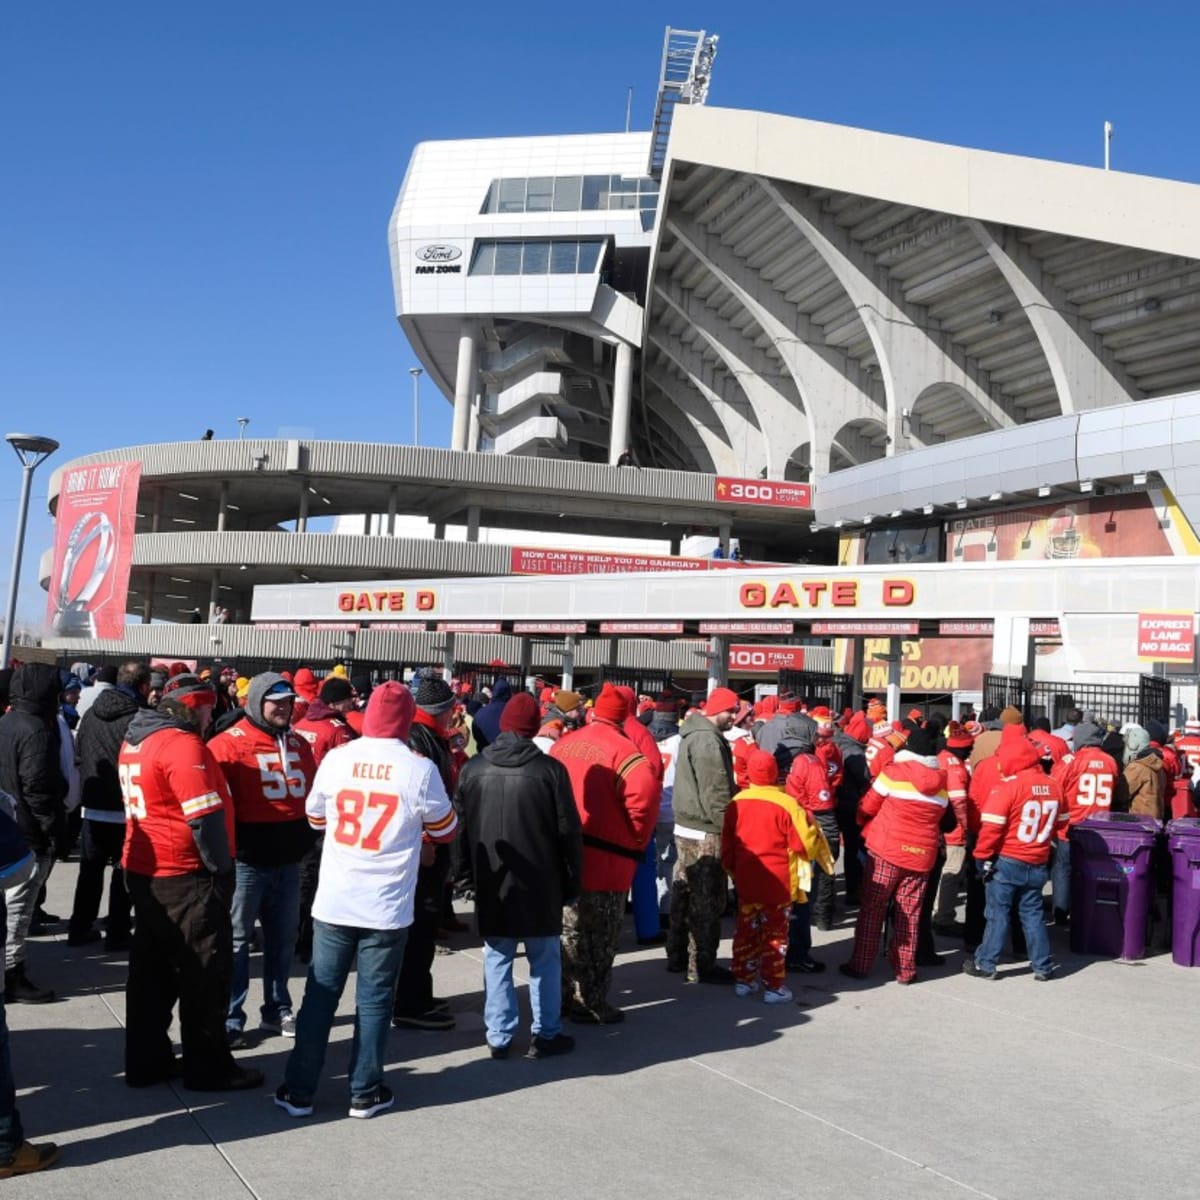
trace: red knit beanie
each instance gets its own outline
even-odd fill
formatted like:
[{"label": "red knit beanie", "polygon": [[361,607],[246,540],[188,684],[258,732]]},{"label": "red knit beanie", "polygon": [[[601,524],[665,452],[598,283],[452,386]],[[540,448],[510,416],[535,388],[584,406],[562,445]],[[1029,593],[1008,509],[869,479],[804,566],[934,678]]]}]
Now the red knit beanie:
[{"label": "red knit beanie", "polygon": [[607,720],[619,724],[623,722],[628,714],[628,706],[627,702],[618,689],[611,684],[606,683],[599,694],[594,703],[593,710],[596,718]]},{"label": "red knit beanie", "polygon": [[775,785],[778,780],[778,764],[773,754],[763,750],[756,750],[750,754],[748,761],[748,772],[750,783],[758,785]]},{"label": "red knit beanie", "polygon": [[957,722],[951,721],[946,728],[946,747],[951,748],[967,748],[973,745],[974,739],[972,735]]},{"label": "red knit beanie", "polygon": [[364,716],[363,733],[364,737],[407,739],[416,710],[415,700],[409,688],[395,681],[386,681],[372,691]]},{"label": "red knit beanie", "polygon": [[846,726],[846,734],[853,739],[865,745],[870,740],[872,733],[872,728],[865,715],[860,710],[850,718]]},{"label": "red knit beanie", "polygon": [[531,738],[537,734],[540,724],[540,713],[537,703],[531,693],[522,691],[513,695],[504,706],[499,719],[500,732],[513,732],[522,737]]}]

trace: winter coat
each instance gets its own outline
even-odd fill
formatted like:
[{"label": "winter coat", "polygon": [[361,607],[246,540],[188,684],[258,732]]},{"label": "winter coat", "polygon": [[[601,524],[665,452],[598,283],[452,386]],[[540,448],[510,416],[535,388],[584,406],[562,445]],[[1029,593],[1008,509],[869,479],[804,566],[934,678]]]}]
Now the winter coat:
[{"label": "winter coat", "polygon": [[693,713],[685,719],[680,729],[680,743],[675,773],[673,804],[676,822],[685,828],[718,835],[722,829],[725,810],[734,791],[732,753],[728,742],[714,724],[700,713]]},{"label": "winter coat", "polygon": [[458,799],[464,813],[468,853],[474,869],[476,921],[480,937],[547,937],[561,934],[563,905],[576,899],[580,891],[583,855],[581,824],[567,769],[514,732],[502,732],[496,740],[466,764],[460,774]]},{"label": "winter coat", "polygon": [[118,757],[128,726],[142,704],[125,688],[108,687],[98,695],[82,719],[76,737],[84,817],[93,811],[124,814],[124,805],[117,770]]},{"label": "winter coat", "polygon": [[295,719],[293,729],[309,743],[315,762],[318,767],[326,754],[332,749],[354,739],[355,734],[344,715],[324,703],[319,698],[309,703],[302,718]]},{"label": "winter coat", "polygon": [[856,814],[859,801],[871,785],[871,777],[865,753],[865,745],[841,730],[835,730],[834,740],[842,754],[842,778],[836,790],[837,808],[849,814]]},{"label": "winter coat", "polygon": [[797,802],[777,786],[752,785],[734,795],[725,813],[722,835],[722,865],[733,881],[740,903],[774,906],[807,900],[807,889],[811,887],[812,861],[832,876],[834,865],[828,844],[818,825],[809,819]]},{"label": "winter coat", "polygon": [[[780,778],[786,778],[790,771],[793,761],[798,755],[815,753],[817,739],[817,723],[803,713],[793,713],[785,717],[774,746],[770,749],[777,761]],[[765,745],[761,749],[769,749]]]},{"label": "winter coat", "polygon": [[861,802],[860,815],[867,820],[865,839],[870,854],[904,870],[928,873],[934,867],[940,840],[942,819],[949,807],[945,772],[938,764],[936,757],[924,757],[902,749],[877,778]]},{"label": "winter coat", "polygon": [[550,757],[566,767],[583,830],[582,890],[626,892],[654,832],[658,816],[661,786],[648,762],[616,724],[598,718],[584,728],[561,737],[550,751]]},{"label": "winter coat", "polygon": [[1156,751],[1150,750],[1126,764],[1123,775],[1127,794],[1122,797],[1126,811],[1135,814],[1148,816],[1161,821],[1164,817],[1166,789],[1166,781],[1162,760]]},{"label": "winter coat", "polygon": [[0,718],[0,790],[8,793],[14,800],[16,821],[34,853],[40,856],[51,853],[57,828],[65,818],[64,802],[69,788],[60,766],[61,743],[57,719],[59,682],[58,669],[48,664],[24,664],[14,672],[10,693],[11,710]]},{"label": "winter coat", "polygon": [[512,695],[512,687],[508,680],[502,677],[494,685],[491,700],[477,711],[473,719],[473,734],[477,749],[481,750],[497,738],[500,732],[499,723],[502,712]]}]

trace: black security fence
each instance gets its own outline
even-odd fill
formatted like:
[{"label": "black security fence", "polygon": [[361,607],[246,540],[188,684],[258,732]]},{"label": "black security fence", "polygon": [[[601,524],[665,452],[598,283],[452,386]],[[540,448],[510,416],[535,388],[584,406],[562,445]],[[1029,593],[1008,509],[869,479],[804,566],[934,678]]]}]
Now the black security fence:
[{"label": "black security fence", "polygon": [[840,714],[844,709],[852,707],[854,676],[847,674],[810,670],[780,669],[778,673],[778,689],[781,696],[789,693],[806,702],[810,708],[821,705],[827,706],[835,714]]},{"label": "black security fence", "polygon": [[636,696],[645,695],[656,696],[662,692],[672,690],[672,682],[669,674],[661,671],[643,671],[633,668],[603,666],[600,670],[600,683],[611,683],[615,686],[627,686],[633,689]]},{"label": "black security fence", "polygon": [[1166,678],[1142,675],[1136,684],[1033,682],[1029,684],[1018,678],[985,673],[983,681],[983,706],[1001,709],[1012,705],[1021,711],[1027,724],[1036,717],[1047,717],[1055,729],[1062,724],[1067,711],[1074,708],[1117,724],[1131,722],[1144,726],[1149,719],[1167,724],[1170,716],[1170,682]]}]

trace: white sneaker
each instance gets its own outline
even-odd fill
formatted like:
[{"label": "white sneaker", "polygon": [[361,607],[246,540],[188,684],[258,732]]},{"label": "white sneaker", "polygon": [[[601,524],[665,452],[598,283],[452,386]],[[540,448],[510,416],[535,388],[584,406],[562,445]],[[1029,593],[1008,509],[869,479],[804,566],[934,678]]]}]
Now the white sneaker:
[{"label": "white sneaker", "polygon": [[758,981],[748,982],[739,982],[735,983],[735,995],[739,997],[746,997],[757,993],[759,989],[759,985]]},{"label": "white sneaker", "polygon": [[292,1012],[286,1012],[281,1015],[280,1022],[280,1032],[283,1037],[288,1038],[296,1038],[296,1019]]},{"label": "white sneaker", "polygon": [[763,999],[766,1004],[784,1004],[794,1000],[794,993],[785,985],[776,990],[767,989],[763,992]]}]

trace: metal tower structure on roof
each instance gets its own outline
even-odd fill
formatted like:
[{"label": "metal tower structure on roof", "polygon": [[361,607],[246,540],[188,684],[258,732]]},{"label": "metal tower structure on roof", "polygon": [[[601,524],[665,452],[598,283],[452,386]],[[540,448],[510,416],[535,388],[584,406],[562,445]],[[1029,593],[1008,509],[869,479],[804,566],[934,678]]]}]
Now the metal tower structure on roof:
[{"label": "metal tower structure on roof", "polygon": [[678,30],[668,26],[665,31],[663,53],[655,110],[648,172],[655,180],[660,178],[665,161],[674,108],[677,103],[702,104],[706,102],[718,40],[718,35],[707,35],[706,31],[692,31]]}]

